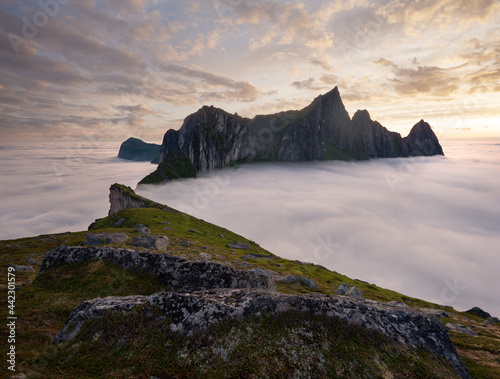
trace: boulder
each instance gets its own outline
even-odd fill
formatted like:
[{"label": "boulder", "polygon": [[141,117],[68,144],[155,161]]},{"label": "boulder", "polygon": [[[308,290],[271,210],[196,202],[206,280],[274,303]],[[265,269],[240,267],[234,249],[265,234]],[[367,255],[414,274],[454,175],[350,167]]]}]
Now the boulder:
[{"label": "boulder", "polygon": [[346,283],[342,283],[338,288],[336,292],[337,295],[345,295],[349,292],[350,288]]},{"label": "boulder", "polygon": [[219,263],[200,261],[193,262],[179,257],[142,251],[104,247],[75,247],[59,246],[47,254],[42,263],[41,269],[42,273],[52,267],[67,263],[84,263],[93,260],[107,261],[118,265],[126,269],[144,270],[157,277],[160,283],[169,289],[184,292],[188,292],[216,288],[258,288],[275,291],[276,285],[273,279],[247,270],[241,270],[229,267]]},{"label": "boulder", "polygon": [[191,334],[198,330],[207,329],[210,325],[229,319],[261,315],[262,313],[275,314],[291,310],[316,314],[324,314],[330,317],[338,317],[350,323],[360,325],[380,332],[392,339],[414,347],[426,348],[450,362],[461,378],[470,378],[459,357],[445,327],[440,321],[417,312],[404,310],[399,307],[373,301],[372,303],[341,296],[305,295],[292,295],[253,289],[216,289],[189,293],[161,292],[148,297],[138,296],[119,298],[114,297],[88,300],[75,307],[63,328],[56,336],[54,342],[58,343],[70,340],[74,337],[85,320],[100,317],[105,310],[114,310],[121,313],[129,312],[138,305],[147,309],[155,308],[157,312],[148,312],[152,317],[156,317],[160,320],[169,320],[171,330],[184,334]]},{"label": "boulder", "polygon": [[464,312],[466,313],[480,317],[486,319],[492,316],[487,312],[478,307],[474,307],[469,310]]},{"label": "boulder", "polygon": [[158,250],[164,252],[166,251],[169,243],[168,237],[164,236],[153,236],[147,235],[149,236],[139,236],[133,237],[129,244],[133,246],[147,248],[145,249]]},{"label": "boulder", "polygon": [[447,323],[446,326],[447,329],[461,333],[467,334],[473,336],[477,336],[478,334],[474,331],[462,325],[453,323]]},{"label": "boulder", "polygon": [[227,243],[226,247],[232,249],[249,250],[251,249],[250,245],[245,243],[237,242],[232,242],[228,244]]},{"label": "boulder", "polygon": [[294,283],[298,282],[310,288],[311,289],[315,290],[319,289],[318,285],[312,280],[308,278],[303,277],[296,275],[287,275],[286,277],[280,280],[280,282],[285,283]]},{"label": "boulder", "polygon": [[122,244],[126,242],[129,238],[125,233],[87,233],[85,241],[84,240],[83,245],[95,245],[112,244],[110,243],[117,244]]},{"label": "boulder", "polygon": [[134,229],[138,232],[141,233],[146,234],[150,234],[151,232],[151,230],[144,225],[142,224],[137,224]]}]

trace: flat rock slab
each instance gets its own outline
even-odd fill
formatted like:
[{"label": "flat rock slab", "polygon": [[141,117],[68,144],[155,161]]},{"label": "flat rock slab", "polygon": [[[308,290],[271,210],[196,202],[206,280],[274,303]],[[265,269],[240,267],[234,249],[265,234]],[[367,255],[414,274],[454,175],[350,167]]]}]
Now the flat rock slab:
[{"label": "flat rock slab", "polygon": [[[56,343],[67,341],[74,337],[85,320],[100,317],[104,311],[113,310],[120,312],[129,312],[138,305],[143,305],[147,309],[154,307],[160,310],[160,318],[171,320],[170,328],[174,331],[190,334],[196,330],[205,329],[212,324],[231,318],[244,317],[266,313],[275,314],[289,310],[309,312],[316,314],[325,314],[331,317],[338,317],[350,323],[361,325],[369,329],[377,330],[392,339],[414,347],[424,347],[449,361],[454,367],[461,378],[469,378],[466,370],[459,358],[445,327],[440,321],[419,312],[409,311],[398,306],[373,301],[369,302],[338,296],[310,295],[290,295],[255,289],[217,289],[190,293],[163,292],[149,296],[113,297],[94,299],[81,303],[71,314],[63,329],[58,333],[54,341]],[[157,312],[146,312],[146,314],[157,314]]]},{"label": "flat rock slab", "polygon": [[86,238],[82,245],[100,245],[113,243],[114,244],[122,244],[126,242],[130,237],[124,233],[87,233]]},{"label": "flat rock slab", "polygon": [[147,249],[156,250],[164,252],[166,251],[169,244],[169,239],[165,236],[153,236],[148,235],[144,236],[137,236],[132,239],[129,244],[136,247],[142,247]]},{"label": "flat rock slab", "polygon": [[179,257],[171,256],[165,254],[106,247],[74,247],[60,246],[49,252],[42,262],[41,273],[52,267],[58,266],[65,263],[83,263],[93,260],[101,260],[117,264],[126,269],[145,270],[149,273],[155,275],[166,288],[178,291],[195,291],[216,288],[257,288],[275,291],[276,285],[273,279],[248,270],[239,270],[219,263],[202,261],[193,262]]}]

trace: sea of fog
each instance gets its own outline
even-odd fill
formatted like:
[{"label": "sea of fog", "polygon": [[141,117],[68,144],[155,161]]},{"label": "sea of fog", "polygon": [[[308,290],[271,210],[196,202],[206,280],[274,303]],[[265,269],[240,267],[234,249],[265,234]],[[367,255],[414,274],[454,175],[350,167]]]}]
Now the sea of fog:
[{"label": "sea of fog", "polygon": [[[465,310],[476,305],[500,318],[499,274],[500,270],[500,139],[465,141],[450,140],[442,142],[446,157],[425,157],[405,159],[383,159],[364,162],[266,163],[241,166],[208,174],[196,179],[178,181],[159,186],[142,186],[136,190],[142,195],[229,229],[257,242],[263,247],[282,257],[312,262],[349,276],[416,297]],[[109,208],[108,191],[111,183],[118,182],[134,188],[140,179],[156,167],[150,164],[124,161],[115,157],[120,143],[102,143],[97,146],[59,144],[32,146],[1,146],[0,239],[9,239],[46,233],[83,230],[96,218],[105,216]]]}]

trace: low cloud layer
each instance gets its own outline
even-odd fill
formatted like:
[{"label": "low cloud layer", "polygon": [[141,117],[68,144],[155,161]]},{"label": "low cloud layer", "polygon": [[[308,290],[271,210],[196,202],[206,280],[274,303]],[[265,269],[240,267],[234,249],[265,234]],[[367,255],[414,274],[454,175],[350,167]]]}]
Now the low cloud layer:
[{"label": "low cloud layer", "polygon": [[[498,290],[500,203],[500,141],[491,142],[448,142],[443,145],[447,157],[403,159],[388,159],[357,163],[337,162],[243,165],[238,168],[216,172],[198,179],[174,182],[161,186],[141,186],[138,191],[143,195],[239,233],[279,256],[317,263],[343,274],[412,296],[452,306],[462,311],[476,305],[500,317],[500,301]],[[18,148],[0,147],[2,184],[0,204],[1,240],[47,233],[84,230],[94,219],[105,216],[109,208],[108,193],[110,184],[118,182],[134,187],[143,176],[154,168],[152,164],[128,162],[115,158],[119,145],[88,142],[82,146],[54,145]]]}]

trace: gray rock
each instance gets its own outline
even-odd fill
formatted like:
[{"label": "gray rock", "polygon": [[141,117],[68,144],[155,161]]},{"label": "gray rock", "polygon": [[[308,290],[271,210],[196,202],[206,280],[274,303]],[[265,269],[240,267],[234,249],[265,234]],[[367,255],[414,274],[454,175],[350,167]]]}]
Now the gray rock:
[{"label": "gray rock", "polygon": [[32,258],[28,258],[26,261],[27,263],[32,264],[41,264]]},{"label": "gray rock", "polygon": [[116,223],[117,226],[121,226],[125,221],[126,223],[126,219],[124,218],[120,218]]},{"label": "gray rock", "polygon": [[441,317],[449,317],[449,314],[446,312],[442,310],[438,309],[432,309],[422,308],[417,310],[429,316],[434,317],[440,318]]},{"label": "gray rock", "polygon": [[191,334],[197,330],[204,329],[215,323],[229,319],[259,315],[263,313],[276,314],[289,310],[322,314],[332,317],[338,317],[348,322],[381,332],[390,338],[413,347],[424,347],[449,361],[453,366],[461,378],[469,378],[467,371],[461,362],[445,327],[440,321],[417,312],[410,311],[383,303],[367,302],[341,296],[305,295],[290,295],[260,290],[226,289],[195,292],[191,294],[167,292],[154,294],[148,297],[136,296],[121,298],[108,298],[85,301],[72,311],[68,320],[62,330],[56,335],[55,343],[71,340],[76,334],[82,323],[87,319],[101,317],[104,311],[111,310],[123,313],[129,312],[138,305],[145,306],[146,310],[153,306],[160,311],[159,320],[171,320],[170,329],[180,333]]},{"label": "gray rock", "polygon": [[202,233],[194,229],[191,228],[187,231],[191,233],[202,234]]},{"label": "gray rock", "polygon": [[245,243],[237,242],[232,242],[228,244],[227,243],[226,247],[232,249],[249,250],[251,249],[250,245]]},{"label": "gray rock", "polygon": [[458,324],[451,323],[447,323],[446,326],[447,329],[455,331],[461,333],[467,334],[473,336],[477,336],[478,334],[474,331],[462,325]]},{"label": "gray rock", "polygon": [[410,310],[414,310],[409,305],[403,302],[395,301],[391,301],[387,303],[387,304],[404,309]]},{"label": "gray rock", "polygon": [[121,244],[126,242],[130,238],[124,233],[87,233],[86,238],[82,245],[100,245],[113,243],[116,244]]},{"label": "gray rock", "polygon": [[277,286],[272,279],[247,270],[240,270],[213,262],[192,262],[185,259],[164,254],[151,253],[146,251],[138,251],[105,247],[72,247],[60,246],[49,252],[42,263],[41,269],[42,273],[48,269],[66,263],[83,263],[93,260],[99,260],[112,262],[126,269],[142,269],[156,276],[160,282],[167,288],[183,291],[194,291],[215,288],[260,288],[275,291]]},{"label": "gray rock", "polygon": [[498,324],[500,323],[500,319],[496,317],[488,317],[487,320]]},{"label": "gray rock", "polygon": [[285,283],[292,283],[299,282],[308,287],[314,290],[319,289],[318,285],[313,281],[311,279],[295,275],[287,275],[286,277],[280,280],[280,282]]},{"label": "gray rock", "polygon": [[137,224],[134,229],[138,232],[141,233],[146,234],[150,234],[151,232],[151,230],[144,225],[142,224]]},{"label": "gray rock", "polygon": [[27,265],[15,265],[12,267],[14,267],[16,272],[33,272],[37,271],[31,266]]},{"label": "gray rock", "polygon": [[355,286],[351,288],[350,288],[346,295],[346,296],[351,298],[362,299],[364,298],[360,290]]},{"label": "gray rock", "polygon": [[146,248],[147,249],[158,250],[164,252],[166,251],[169,244],[169,239],[165,236],[153,236],[147,235],[149,236],[137,236],[133,238],[129,244],[133,246]]},{"label": "gray rock", "polygon": [[206,253],[199,253],[198,257],[196,258],[200,259],[211,260],[212,258],[212,256],[210,254]]},{"label": "gray rock", "polygon": [[349,292],[350,288],[346,283],[342,283],[338,288],[336,292],[337,295],[345,295]]}]

